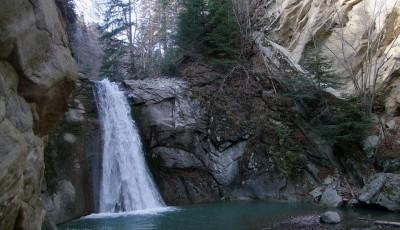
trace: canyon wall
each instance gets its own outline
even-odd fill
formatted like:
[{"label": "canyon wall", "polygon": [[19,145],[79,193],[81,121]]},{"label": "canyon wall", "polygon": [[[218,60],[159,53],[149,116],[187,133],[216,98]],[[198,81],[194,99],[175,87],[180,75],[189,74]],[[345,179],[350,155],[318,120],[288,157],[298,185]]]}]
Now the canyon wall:
[{"label": "canyon wall", "polygon": [[58,224],[92,213],[97,209],[98,196],[101,165],[102,141],[101,131],[97,112],[96,103],[93,96],[93,85],[84,75],[80,75],[76,82],[76,86],[68,103],[68,107],[61,122],[53,129],[48,138],[44,158],[46,167],[42,187],[42,192],[41,197],[46,210],[48,219],[46,219],[49,224],[53,223]]},{"label": "canyon wall", "polygon": [[41,229],[43,218],[45,213],[39,196],[44,167],[44,144],[46,140],[46,136],[66,110],[68,97],[74,86],[74,80],[76,73],[74,63],[70,51],[64,23],[55,2],[51,0],[3,0],[0,4],[0,169],[0,229]]}]

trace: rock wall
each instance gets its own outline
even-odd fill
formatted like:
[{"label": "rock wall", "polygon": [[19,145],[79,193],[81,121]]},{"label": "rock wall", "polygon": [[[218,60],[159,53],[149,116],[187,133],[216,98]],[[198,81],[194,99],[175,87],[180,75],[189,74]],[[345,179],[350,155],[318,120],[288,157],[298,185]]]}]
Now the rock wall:
[{"label": "rock wall", "polygon": [[77,82],[68,105],[68,111],[64,114],[64,118],[56,128],[50,133],[45,151],[45,163],[46,167],[42,190],[42,198],[47,214],[49,221],[58,224],[92,213],[96,210],[97,193],[100,179],[102,137],[97,114],[96,104],[93,97],[93,92],[92,83],[84,76],[80,76]]},{"label": "rock wall", "polygon": [[0,169],[0,229],[40,229],[45,214],[39,197],[44,168],[44,160],[43,153],[45,137],[65,111],[68,97],[74,85],[75,69],[68,45],[68,40],[64,28],[63,20],[53,0],[3,0],[0,4]]},{"label": "rock wall", "polygon": [[[248,75],[240,71],[227,77],[212,70],[200,61],[194,61],[181,66],[181,78],[162,78],[142,80],[126,81],[127,93],[131,99],[146,148],[150,165],[160,190],[168,204],[184,204],[229,199],[319,200],[325,190],[334,189],[338,196],[350,199],[355,197],[350,190],[358,191],[361,187],[363,179],[367,180],[373,169],[372,164],[356,146],[348,156],[335,155],[333,148],[311,132],[300,111],[295,108],[293,102],[282,93],[278,82],[261,76]],[[345,174],[351,168],[352,175]]]},{"label": "rock wall", "polygon": [[398,180],[398,169],[392,158],[378,160],[368,157],[368,152],[356,143],[343,143],[339,146],[333,146],[312,132],[302,112],[282,93],[278,82],[268,79],[238,74],[228,78],[215,72],[198,62],[193,62],[182,68],[183,78],[161,78],[125,81],[126,91],[134,109],[133,117],[137,120],[145,147],[149,164],[163,197],[169,205],[177,205],[233,199],[268,199],[296,201],[313,201],[328,207],[376,205],[397,212],[399,205]]},{"label": "rock wall", "polygon": [[[155,176],[159,183],[159,188],[166,202],[170,204],[181,204],[197,202],[213,201],[219,199],[219,189],[217,183],[217,176],[221,181],[230,180],[231,175],[222,175],[218,170],[223,170],[233,161],[232,156],[226,156],[228,162],[211,162],[214,156],[221,153],[209,141],[204,135],[206,126],[202,116],[204,112],[197,101],[192,99],[188,83],[182,80],[158,78],[140,81],[124,81],[129,88],[128,94],[135,106],[135,116],[141,129],[146,151],[149,155],[150,168],[157,170]],[[202,146],[206,148],[211,148],[215,151],[205,153],[196,151]],[[215,169],[212,174],[208,169]]]}]

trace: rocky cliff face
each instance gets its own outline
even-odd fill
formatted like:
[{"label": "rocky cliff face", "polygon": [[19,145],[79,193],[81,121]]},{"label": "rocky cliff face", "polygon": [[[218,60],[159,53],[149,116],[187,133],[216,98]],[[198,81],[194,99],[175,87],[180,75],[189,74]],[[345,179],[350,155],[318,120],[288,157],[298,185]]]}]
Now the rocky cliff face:
[{"label": "rocky cliff face", "polygon": [[[138,121],[151,169],[165,200],[172,205],[231,199],[313,200],[323,205],[336,207],[345,204],[353,205],[358,203],[379,205],[391,210],[398,210],[399,192],[397,188],[398,182],[400,145],[397,141],[399,124],[398,73],[398,11],[390,1],[358,0],[325,1],[319,0],[288,0],[280,1],[258,0],[249,2],[254,41],[252,61],[254,71],[249,73],[245,67],[239,67],[229,75],[220,74],[202,61],[185,59],[180,67],[180,78],[159,78],[124,82]],[[360,74],[366,59],[366,45],[369,31],[375,37],[382,36],[382,42],[370,58],[376,60],[387,59],[379,74],[379,86],[384,95],[381,102],[384,112],[375,118],[376,124],[364,142],[333,146],[314,133],[307,122],[307,117],[285,94],[280,79],[303,71],[301,61],[310,45],[325,47],[323,54],[331,60],[334,69],[341,75],[345,76],[350,68],[356,76]],[[96,112],[88,80],[81,79],[62,124],[51,134],[46,153],[47,174],[43,198],[50,219],[58,223],[95,211],[96,185],[99,177],[101,140]],[[43,135],[50,126],[43,123],[39,115],[46,117],[46,109],[35,105],[36,101],[29,101],[35,112],[33,129],[37,135]],[[25,100],[34,100],[34,95],[21,92]],[[352,91],[351,87],[344,87],[343,91]],[[348,52],[340,53],[342,45]],[[377,7],[385,1],[388,5]]]},{"label": "rocky cliff face", "polygon": [[43,148],[46,135],[65,111],[69,94],[73,88],[75,72],[74,63],[68,47],[68,41],[64,28],[63,21],[53,0],[30,1],[26,0],[5,0],[0,3],[0,169],[0,229],[40,229],[44,214],[43,208],[39,197],[41,180],[43,175],[44,165]]},{"label": "rocky cliff face", "polygon": [[99,171],[101,167],[101,152],[102,140],[99,121],[98,120],[96,104],[93,97],[93,92],[92,83],[81,74],[77,81],[75,90],[72,93],[68,105],[68,109],[59,125],[50,133],[45,150],[45,176],[42,187],[42,199],[47,213],[48,221],[56,224],[63,223],[72,219],[93,213],[96,209],[97,192],[101,173]]},{"label": "rocky cliff face", "polygon": [[[319,199],[325,190],[334,189],[337,196],[352,199],[355,195],[350,193],[360,188],[363,179],[367,180],[373,169],[372,163],[356,148],[347,156],[335,156],[332,147],[311,132],[300,111],[296,110],[292,101],[280,93],[279,83],[275,80],[254,75],[249,76],[240,71],[228,77],[214,72],[205,65],[198,62],[190,62],[181,68],[182,79],[153,79],[138,81],[124,81],[129,88],[128,94],[132,101],[147,149],[149,161],[164,197],[169,204],[179,204],[227,199],[263,199],[308,200]],[[344,171],[351,168],[353,175],[344,175]]]}]

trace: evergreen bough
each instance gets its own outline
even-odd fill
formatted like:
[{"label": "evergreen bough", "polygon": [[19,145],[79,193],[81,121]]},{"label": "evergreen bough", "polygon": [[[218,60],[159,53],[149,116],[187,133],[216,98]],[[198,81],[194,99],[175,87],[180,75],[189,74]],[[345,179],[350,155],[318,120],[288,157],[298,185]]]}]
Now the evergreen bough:
[{"label": "evergreen bough", "polygon": [[337,98],[324,90],[329,87],[336,88],[340,85],[340,79],[334,73],[328,60],[322,56],[319,49],[315,49],[307,52],[303,62],[304,67],[307,69],[308,73],[295,76],[285,81],[288,88],[287,96],[291,97],[297,105],[303,109],[312,127],[313,131],[333,144],[344,142],[359,142],[365,135],[367,130],[370,126],[370,119],[368,115],[363,112],[360,98],[355,97]]}]

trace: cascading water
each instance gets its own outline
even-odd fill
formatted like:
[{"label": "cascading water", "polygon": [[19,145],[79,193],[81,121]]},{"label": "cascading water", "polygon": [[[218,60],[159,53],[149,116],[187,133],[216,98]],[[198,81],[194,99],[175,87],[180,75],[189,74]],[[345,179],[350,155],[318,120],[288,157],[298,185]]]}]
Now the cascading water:
[{"label": "cascading water", "polygon": [[103,80],[95,83],[95,95],[101,123],[102,124],[103,140],[102,171],[99,198],[99,210],[101,213],[108,212],[122,212],[138,210],[161,207],[165,205],[153,181],[145,160],[142,145],[138,131],[134,121],[131,117],[131,111],[127,100],[124,94],[119,90],[118,85],[107,80]]}]

